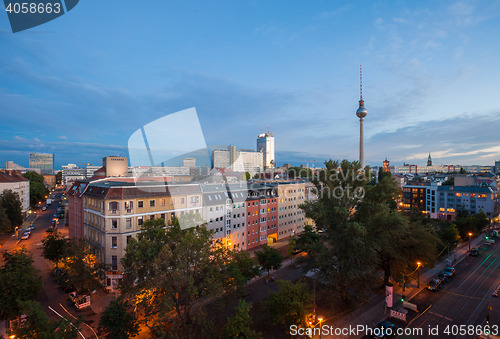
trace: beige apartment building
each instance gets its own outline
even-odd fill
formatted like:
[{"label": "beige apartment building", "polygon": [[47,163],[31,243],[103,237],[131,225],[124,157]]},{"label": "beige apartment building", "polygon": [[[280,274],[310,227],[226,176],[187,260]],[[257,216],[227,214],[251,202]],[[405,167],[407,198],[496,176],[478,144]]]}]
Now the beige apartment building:
[{"label": "beige apartment building", "polygon": [[302,232],[305,224],[305,214],[299,206],[305,202],[306,184],[303,182],[295,181],[297,182],[278,182],[278,240],[285,239]]},{"label": "beige apartment building", "polygon": [[132,237],[136,237],[145,221],[150,219],[163,218],[168,225],[174,216],[179,217],[187,213],[198,213],[201,217],[202,196],[199,184],[167,184],[160,182],[142,183],[138,186],[128,182],[111,181],[107,180],[91,183],[83,195],[83,237],[89,241],[98,251],[101,262],[109,267],[106,284],[109,289],[116,289],[118,281],[122,277],[120,260],[124,257],[127,244]]}]

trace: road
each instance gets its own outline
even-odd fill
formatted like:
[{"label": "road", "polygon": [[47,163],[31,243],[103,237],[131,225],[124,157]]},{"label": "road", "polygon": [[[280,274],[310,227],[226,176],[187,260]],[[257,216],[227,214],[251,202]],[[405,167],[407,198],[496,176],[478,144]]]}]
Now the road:
[{"label": "road", "polygon": [[[436,334],[441,338],[476,338],[472,331],[478,330],[478,326],[485,326],[489,303],[491,303],[490,320],[489,325],[500,325],[500,299],[491,296],[500,282],[500,245],[496,244],[490,247],[485,246],[480,249],[480,255],[476,257],[468,256],[456,266],[456,275],[447,282],[440,291],[432,292],[424,289],[410,301],[418,305],[419,310],[428,310],[410,319],[408,328],[423,328],[423,334],[418,336],[399,336],[403,338],[436,338]],[[471,332],[461,333],[461,326]],[[434,329],[434,333],[429,333],[429,329]],[[445,334],[446,329],[451,330]]]},{"label": "road", "polygon": [[[70,321],[74,321],[80,314],[84,317],[85,323],[80,326],[81,333],[80,338],[95,338],[98,336],[93,332],[97,330],[97,323],[99,316],[93,312],[91,308],[79,311],[69,302],[68,295],[57,284],[54,280],[52,275],[53,267],[51,263],[42,257],[42,240],[59,206],[59,202],[62,196],[62,192],[56,192],[51,206],[45,211],[39,211],[34,222],[35,229],[27,240],[18,240],[14,237],[8,240],[1,249],[9,252],[17,248],[23,246],[33,254],[34,261],[33,266],[40,271],[41,278],[44,283],[43,289],[39,296],[38,300],[50,318],[56,320],[61,316]],[[58,225],[58,229],[64,236],[68,236],[68,230],[62,222]],[[29,220],[35,219],[31,216]],[[22,234],[23,230],[19,232]]]}]

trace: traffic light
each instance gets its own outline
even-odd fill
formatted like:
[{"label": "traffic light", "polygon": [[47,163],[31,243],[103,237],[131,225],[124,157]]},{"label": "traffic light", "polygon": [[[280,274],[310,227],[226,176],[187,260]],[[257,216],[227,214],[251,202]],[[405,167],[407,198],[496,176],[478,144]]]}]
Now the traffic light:
[{"label": "traffic light", "polygon": [[400,302],[404,302],[406,297],[404,296],[406,295],[402,295],[400,300],[402,301]]}]

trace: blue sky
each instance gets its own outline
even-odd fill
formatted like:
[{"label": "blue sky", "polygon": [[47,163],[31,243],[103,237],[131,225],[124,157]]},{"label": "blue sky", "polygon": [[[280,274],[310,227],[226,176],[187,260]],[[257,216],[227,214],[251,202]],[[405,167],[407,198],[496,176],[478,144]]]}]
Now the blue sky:
[{"label": "blue sky", "polygon": [[366,163],[379,166],[386,157],[394,164],[406,162],[424,164],[430,151],[436,164],[491,164],[500,157],[500,86],[498,80],[500,76],[500,3],[496,1],[272,1],[97,1],[85,0],[64,16],[36,28],[12,34],[5,11],[0,13],[0,165],[9,159],[27,167],[29,151],[54,152],[57,167],[67,163],[100,163],[102,156],[126,154],[128,138],[140,127],[168,114],[196,106],[207,144],[234,144],[241,148],[256,148],[256,135],[269,128],[275,135],[278,164],[314,160],[317,164],[326,159],[358,159],[359,122],[355,115],[359,98],[359,64],[363,64],[363,95],[368,114],[365,120]]}]

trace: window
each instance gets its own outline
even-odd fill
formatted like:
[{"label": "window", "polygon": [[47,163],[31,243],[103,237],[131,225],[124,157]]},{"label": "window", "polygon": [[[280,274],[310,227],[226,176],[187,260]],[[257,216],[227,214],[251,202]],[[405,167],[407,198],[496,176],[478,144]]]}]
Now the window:
[{"label": "window", "polygon": [[184,204],[185,202],[185,198],[181,198],[181,204]]},{"label": "window", "polygon": [[161,219],[165,220],[165,215],[163,212],[160,216]]},{"label": "window", "polygon": [[163,206],[165,206],[165,199],[161,199],[160,201],[160,205]]},{"label": "window", "polygon": [[116,211],[116,210],[120,209],[119,208],[118,202],[110,202],[109,205],[109,210],[112,210],[114,214]]},{"label": "window", "polygon": [[132,227],[132,220],[133,219],[129,218],[124,219],[126,220],[126,228],[129,229]]},{"label": "window", "polygon": [[125,202],[125,209],[128,211],[126,212],[131,212],[133,208],[133,201],[128,201],[130,202]]},{"label": "window", "polygon": [[117,229],[118,227],[117,228],[118,224],[118,220],[116,219],[112,219],[111,222],[111,228],[113,229]]},{"label": "window", "polygon": [[143,201],[138,201],[138,208],[143,208]]},{"label": "window", "polygon": [[117,248],[117,237],[113,236],[111,240],[111,248]]},{"label": "window", "polygon": [[129,235],[126,237],[126,241],[127,245],[128,245],[132,237],[133,236]]},{"label": "window", "polygon": [[155,207],[155,200],[150,200],[150,207]]},{"label": "window", "polygon": [[155,219],[155,215],[150,215],[150,220],[154,220]]},{"label": "window", "polygon": [[113,254],[111,262],[112,261],[111,267],[112,265],[112,270],[115,271],[118,269],[118,262],[117,257],[118,256],[114,255]]},{"label": "window", "polygon": [[141,216],[142,217],[138,217],[138,225],[141,226],[143,225],[143,217]]}]

